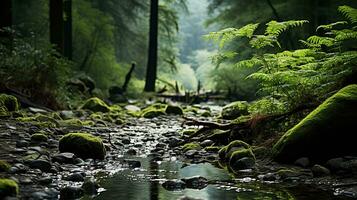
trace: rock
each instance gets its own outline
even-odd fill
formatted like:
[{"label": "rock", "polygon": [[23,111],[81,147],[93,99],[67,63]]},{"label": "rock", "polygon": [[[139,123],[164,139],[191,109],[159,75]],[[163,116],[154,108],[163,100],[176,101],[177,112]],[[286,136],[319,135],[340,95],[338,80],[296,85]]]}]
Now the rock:
[{"label": "rock", "polygon": [[31,160],[27,162],[28,166],[31,168],[35,169],[39,169],[44,172],[48,172],[50,171],[52,166],[50,162],[46,160],[42,160],[41,159],[37,160]]},{"label": "rock", "polygon": [[75,115],[73,111],[69,110],[62,110],[64,111],[59,111],[59,114],[62,119],[65,120],[71,119],[75,117]]},{"label": "rock", "polygon": [[77,199],[83,196],[84,194],[84,192],[82,188],[78,187],[67,186],[69,187],[62,188],[60,191],[60,199],[66,200],[69,199]]},{"label": "rock", "polygon": [[276,181],[277,179],[276,175],[273,173],[266,173],[268,174],[260,175],[259,174],[258,178],[264,181]]},{"label": "rock", "polygon": [[30,112],[35,113],[47,114],[49,112],[43,109],[31,107],[30,107],[28,108]]},{"label": "rock", "polygon": [[300,176],[301,174],[300,172],[292,169],[282,169],[278,171],[277,170],[276,174],[279,178],[280,179],[287,179],[295,177],[295,178]]},{"label": "rock", "polygon": [[330,175],[330,170],[320,165],[316,164],[312,167],[312,170],[311,168],[314,177],[321,177]]},{"label": "rock", "polygon": [[208,184],[208,180],[206,178],[199,176],[193,176],[195,177],[191,177],[180,179],[186,184],[186,188],[197,189],[201,189],[205,188]]},{"label": "rock", "polygon": [[185,156],[188,158],[194,158],[194,156],[198,154],[198,151],[193,149],[194,150],[189,150],[185,152]]},{"label": "rock", "polygon": [[184,190],[186,187],[186,183],[184,181],[177,179],[171,179],[173,180],[168,180],[166,181],[162,184],[163,188],[164,188],[169,191]]},{"label": "rock", "polygon": [[82,174],[80,173],[74,173],[70,175],[69,176],[64,178],[64,180],[68,181],[79,182],[83,182],[84,180],[84,178]]},{"label": "rock", "polygon": [[165,113],[168,114],[179,115],[183,115],[183,111],[181,107],[179,106],[172,105],[168,105],[165,109]]},{"label": "rock", "polygon": [[124,144],[130,144],[131,143],[130,139],[126,138],[124,138],[120,141]]},{"label": "rock", "polygon": [[165,112],[161,110],[149,110],[144,112],[143,111],[142,117],[147,118],[153,118],[163,115],[165,115]]},{"label": "rock", "polygon": [[294,163],[295,165],[305,168],[309,166],[310,165],[310,161],[309,158],[305,157],[304,157],[297,159]]},{"label": "rock", "polygon": [[141,166],[141,165],[140,161],[129,159],[125,159],[124,162],[126,162],[130,168],[140,168]]},{"label": "rock", "polygon": [[39,179],[38,178],[38,182],[43,185],[47,185],[52,183],[53,181],[54,180],[50,177],[44,177]]},{"label": "rock", "polygon": [[31,141],[34,142],[47,142],[48,138],[45,134],[40,133],[36,133],[31,136]]},{"label": "rock", "polygon": [[57,162],[61,164],[64,163],[71,164],[75,163],[75,158],[76,160],[75,154],[67,152],[63,152],[65,153],[54,154],[56,155],[52,156],[52,160],[53,162]]},{"label": "rock", "polygon": [[132,105],[127,105],[124,107],[127,111],[132,112],[140,112],[141,110],[138,106]]},{"label": "rock", "polygon": [[183,196],[177,199],[178,200],[202,200],[204,199],[190,197],[186,196]]},{"label": "rock", "polygon": [[215,143],[211,140],[205,140],[201,142],[200,145],[200,146],[205,147],[207,147],[212,145]]},{"label": "rock", "polygon": [[274,156],[277,161],[286,162],[291,162],[300,157],[304,156],[308,157],[312,160],[325,161],[331,158],[348,155],[357,155],[357,149],[355,146],[355,135],[354,133],[357,116],[357,89],[357,85],[350,85],[345,87],[329,98],[294,127],[285,133],[283,137],[274,145]]},{"label": "rock", "polygon": [[345,159],[341,157],[337,158],[333,158],[329,160],[326,162],[326,166],[332,171],[336,171],[344,169],[343,168],[343,164],[345,161]]},{"label": "rock", "polygon": [[29,168],[24,165],[20,163],[17,163],[13,165],[14,166],[9,169],[9,173],[14,173],[12,174],[19,173],[23,173],[27,172],[28,169]]},{"label": "rock", "polygon": [[132,155],[132,156],[137,154],[137,151],[134,149],[130,149],[127,151],[126,152],[127,155]]},{"label": "rock", "polygon": [[33,192],[31,195],[30,200],[51,200],[58,199],[58,195],[60,194],[58,190],[51,188],[50,189],[46,189],[41,191]]},{"label": "rock", "polygon": [[9,163],[3,160],[0,160],[0,172],[6,172],[10,170],[11,166]]},{"label": "rock", "polygon": [[237,171],[247,169],[251,169],[253,168],[255,164],[255,160],[251,157],[244,157],[242,158],[241,158],[237,160],[233,161],[233,160],[228,164],[230,164],[230,168],[234,169],[234,171]]},{"label": "rock", "polygon": [[248,110],[248,106],[249,104],[245,101],[235,101],[237,102],[233,102],[223,107],[221,114],[222,118],[225,119],[235,119],[243,115],[247,115],[249,114]]},{"label": "rock", "polygon": [[96,97],[92,97],[86,101],[85,102],[80,108],[81,109],[90,110],[94,112],[108,112],[110,111],[110,107],[103,101],[100,99]]},{"label": "rock", "polygon": [[181,142],[184,142],[184,140],[174,137],[172,137],[171,139],[170,137],[168,144],[169,142],[169,147],[174,147],[178,146]]},{"label": "rock", "polygon": [[99,189],[99,185],[95,180],[91,179],[86,181],[85,181],[82,186],[82,188],[85,194],[89,195],[93,195],[97,194],[97,190]]},{"label": "rock", "polygon": [[77,156],[84,159],[90,158],[103,160],[105,158],[106,152],[105,148],[101,139],[100,138],[87,133],[69,133],[65,135],[59,140],[59,151],[62,152],[69,152],[73,153]]},{"label": "rock", "polygon": [[0,117],[5,116],[10,116],[10,112],[17,111],[18,111],[20,106],[19,105],[17,98],[13,96],[5,94],[0,94]]},{"label": "rock", "polygon": [[190,150],[199,150],[203,148],[200,146],[201,145],[195,142],[191,142],[193,143],[186,143],[185,146],[184,144],[182,148],[184,153],[185,152],[186,152]]},{"label": "rock", "polygon": [[25,140],[20,140],[16,141],[16,147],[19,148],[28,147],[29,146],[29,142]]},{"label": "rock", "polygon": [[19,189],[18,185],[14,180],[8,179],[0,179],[0,197],[2,198],[10,196],[11,197],[16,197],[18,195]]}]

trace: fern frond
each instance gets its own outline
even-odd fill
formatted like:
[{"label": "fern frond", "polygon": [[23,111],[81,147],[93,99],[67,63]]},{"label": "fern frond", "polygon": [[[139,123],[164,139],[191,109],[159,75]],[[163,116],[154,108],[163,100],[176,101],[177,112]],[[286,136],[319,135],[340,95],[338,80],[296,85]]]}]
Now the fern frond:
[{"label": "fern frond", "polygon": [[287,29],[296,27],[301,26],[306,23],[308,23],[308,21],[306,20],[291,20],[282,22],[278,22],[273,20],[274,21],[271,21],[266,24],[267,26],[265,33],[270,36],[274,36],[277,37],[282,33],[287,30]]},{"label": "fern frond", "polygon": [[342,6],[339,6],[338,10],[349,20],[352,22],[350,23],[356,23],[357,21],[357,9],[351,7],[346,5]]},{"label": "fern frond", "polygon": [[357,39],[357,31],[349,29],[345,29],[341,30],[332,30],[332,32],[335,36],[335,39],[339,41],[354,39]]},{"label": "fern frond", "polygon": [[253,35],[256,29],[258,28],[259,24],[260,23],[257,23],[253,24],[249,24],[245,26],[244,26],[236,31],[235,35],[237,36],[244,37],[252,38]]},{"label": "fern frond", "polygon": [[320,30],[321,29],[325,30],[326,31],[330,30],[337,26],[341,25],[345,25],[349,23],[346,21],[339,21],[337,22],[325,25],[321,25],[317,27],[316,31]]},{"label": "fern frond", "polygon": [[316,35],[314,36],[310,36],[307,40],[308,43],[320,46],[323,45],[327,46],[329,47],[334,45],[336,41],[334,38],[326,37],[316,36]]},{"label": "fern frond", "polygon": [[268,46],[275,47],[276,44],[279,47],[281,47],[275,36],[257,35],[255,36],[254,36],[252,40],[251,39],[249,43],[253,48],[260,49]]},{"label": "fern frond", "polygon": [[254,57],[251,59],[247,60],[243,60],[236,63],[235,66],[239,68],[251,68],[255,66],[261,65],[262,63],[262,61]]}]

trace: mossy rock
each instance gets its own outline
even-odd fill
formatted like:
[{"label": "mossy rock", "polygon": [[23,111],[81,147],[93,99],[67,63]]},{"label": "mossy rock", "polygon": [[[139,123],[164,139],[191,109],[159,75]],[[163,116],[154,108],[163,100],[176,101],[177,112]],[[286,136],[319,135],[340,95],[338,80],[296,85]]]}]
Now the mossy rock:
[{"label": "mossy rock", "polygon": [[31,141],[36,142],[46,142],[48,141],[48,137],[44,134],[42,133],[36,133],[32,135],[31,136]]},{"label": "mossy rock", "polygon": [[197,132],[198,129],[186,129],[182,131],[182,135],[187,136],[189,136]]},{"label": "mossy rock", "polygon": [[147,118],[153,118],[163,115],[165,115],[165,112],[162,110],[153,109],[151,110],[147,110],[142,113],[142,117]]},{"label": "mossy rock", "polygon": [[168,114],[179,115],[183,115],[183,109],[179,106],[172,105],[168,105],[167,107],[166,105],[165,113]]},{"label": "mossy rock", "polygon": [[208,146],[204,148],[205,151],[210,152],[216,153],[220,151],[221,149],[221,147],[217,146]]},{"label": "mossy rock", "polygon": [[224,119],[236,119],[236,118],[244,115],[248,115],[249,114],[248,109],[249,104],[245,101],[235,101],[237,102],[233,102],[223,107],[221,114],[221,117]]},{"label": "mossy rock", "polygon": [[80,106],[80,109],[89,110],[93,111],[94,112],[109,112],[111,110],[109,106],[102,100],[96,97],[89,98],[91,99],[86,100],[82,106]]},{"label": "mossy rock", "polygon": [[19,188],[17,183],[13,180],[9,179],[0,179],[0,197],[3,198],[11,196],[9,197],[15,197],[17,196],[19,192]]},{"label": "mossy rock", "polygon": [[244,158],[251,158],[252,162],[256,163],[255,162],[255,157],[249,144],[248,144],[243,141],[239,140],[235,140],[230,143],[219,150],[218,154],[219,158],[219,164],[224,167],[227,166],[230,171],[235,172],[242,169],[237,169],[237,161]]},{"label": "mossy rock", "polygon": [[72,119],[70,119],[59,121],[59,122],[61,126],[72,126],[76,127],[83,126],[94,126],[95,124],[96,123],[90,120],[85,120],[83,121],[79,119],[75,118]]},{"label": "mossy rock", "polygon": [[62,152],[69,152],[73,153],[77,156],[84,159],[90,158],[103,160],[105,157],[106,151],[102,141],[100,138],[87,133],[69,133],[65,135],[59,140],[59,151]]},{"label": "mossy rock", "polygon": [[59,122],[55,119],[50,116],[47,116],[43,114],[37,113],[36,115],[28,117],[19,117],[15,119],[18,121],[23,122],[27,122],[32,124],[35,125],[43,127],[56,127],[60,126]]},{"label": "mossy rock", "polygon": [[357,85],[349,85],[338,92],[329,98],[294,127],[285,133],[273,147],[273,156],[277,161],[286,162],[292,162],[301,157],[307,157],[313,160],[320,161],[324,161],[331,158],[349,155],[356,156],[357,152],[355,136],[354,132],[356,128],[357,110]]},{"label": "mossy rock", "polygon": [[17,111],[18,111],[20,106],[19,105],[17,98],[11,95],[4,94],[0,94],[0,117],[6,117],[11,116],[10,112]]},{"label": "mossy rock", "polygon": [[3,160],[0,160],[0,172],[6,172],[10,169],[11,165],[7,162]]},{"label": "mossy rock", "polygon": [[195,142],[191,142],[193,143],[186,143],[186,144],[182,146],[183,152],[186,152],[190,150],[199,150],[203,148],[200,146],[201,145]]}]

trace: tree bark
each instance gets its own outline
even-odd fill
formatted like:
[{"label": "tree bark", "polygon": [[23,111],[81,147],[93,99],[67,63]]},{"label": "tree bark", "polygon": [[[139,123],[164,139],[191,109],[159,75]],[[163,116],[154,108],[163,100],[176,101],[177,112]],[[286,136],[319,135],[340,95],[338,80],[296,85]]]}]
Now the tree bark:
[{"label": "tree bark", "polygon": [[64,53],[64,29],[63,10],[63,0],[50,0],[50,5],[49,3],[50,9],[50,14],[49,12],[50,18],[50,41],[55,47],[59,53],[63,55]]},{"label": "tree bark", "polygon": [[150,92],[154,92],[155,90],[155,85],[157,73],[158,45],[158,20],[159,0],[151,0],[150,17],[150,23],[149,44],[148,61],[147,66],[146,79],[144,91]]},{"label": "tree bark", "polygon": [[73,52],[72,43],[72,0],[64,0],[64,11],[65,15],[64,24],[64,56],[70,60],[72,60],[72,50]]},{"label": "tree bark", "polygon": [[[12,25],[12,11],[11,13],[12,5],[11,0],[2,0],[0,6],[0,29],[7,27],[11,27]],[[0,37],[9,37],[9,35],[8,34],[4,32],[0,32]]]}]

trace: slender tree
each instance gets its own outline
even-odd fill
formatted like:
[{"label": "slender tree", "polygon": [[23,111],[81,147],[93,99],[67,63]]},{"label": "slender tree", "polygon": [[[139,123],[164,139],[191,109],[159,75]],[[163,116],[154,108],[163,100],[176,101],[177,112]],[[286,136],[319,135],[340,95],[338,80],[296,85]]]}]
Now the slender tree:
[{"label": "slender tree", "polygon": [[[10,27],[12,24],[12,16],[11,9],[12,5],[11,0],[1,0],[0,7],[0,29],[4,28],[5,27]],[[0,31],[0,37],[7,37],[7,34],[5,33],[1,33]]]},{"label": "slender tree", "polygon": [[150,11],[150,23],[149,40],[149,44],[148,61],[147,66],[146,79],[144,91],[150,92],[154,92],[155,90],[155,83],[157,74],[157,70],[158,48],[158,21],[159,17],[158,13],[159,9],[159,0],[151,0]]},{"label": "slender tree", "polygon": [[49,3],[50,9],[50,14],[49,12],[50,18],[50,42],[53,44],[60,54],[64,55],[64,29],[63,10],[63,0],[50,0],[50,5]]},{"label": "slender tree", "polygon": [[64,21],[64,56],[68,58],[70,60],[72,60],[72,50],[73,52],[72,45],[72,0],[64,0],[64,12],[65,16]]}]

